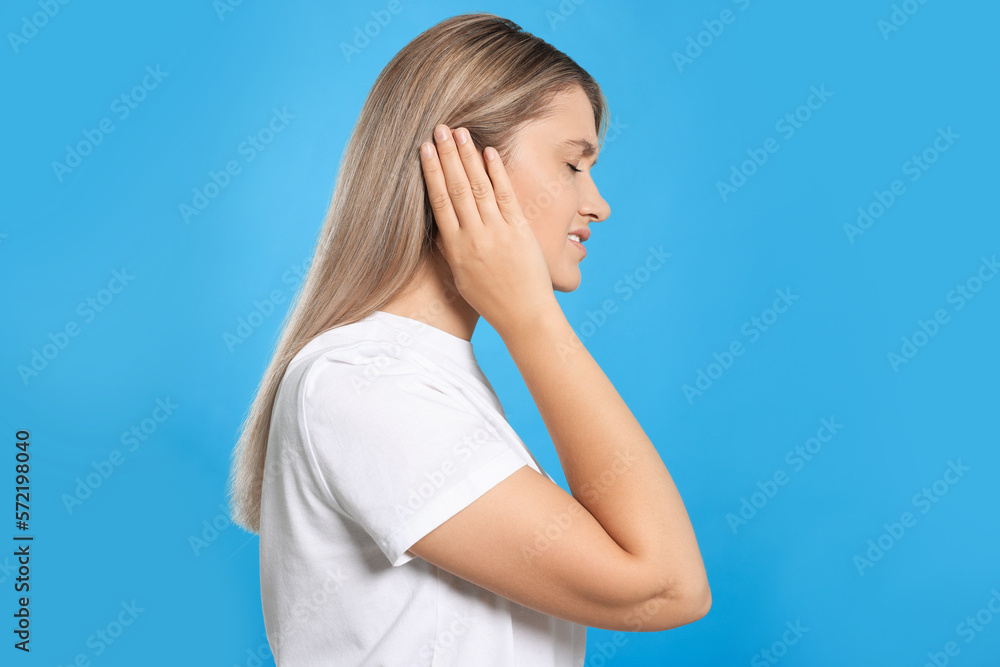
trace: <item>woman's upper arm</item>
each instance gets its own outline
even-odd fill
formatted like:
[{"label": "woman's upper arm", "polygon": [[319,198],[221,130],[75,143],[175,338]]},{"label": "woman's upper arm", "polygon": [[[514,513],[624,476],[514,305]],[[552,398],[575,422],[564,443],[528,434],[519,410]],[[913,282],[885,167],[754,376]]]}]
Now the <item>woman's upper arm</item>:
[{"label": "woman's upper arm", "polygon": [[453,574],[526,607],[580,624],[603,629],[634,631],[664,630],[692,622],[706,614],[711,600],[693,600],[677,595],[667,573],[670,564],[644,563],[619,547],[592,515],[574,497],[526,464],[411,546],[409,552]]}]

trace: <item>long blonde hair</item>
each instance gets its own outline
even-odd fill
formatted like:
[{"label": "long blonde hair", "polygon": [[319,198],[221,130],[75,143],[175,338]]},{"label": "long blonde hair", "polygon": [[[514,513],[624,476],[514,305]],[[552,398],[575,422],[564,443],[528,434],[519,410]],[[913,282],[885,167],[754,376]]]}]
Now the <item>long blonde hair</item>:
[{"label": "long blonde hair", "polygon": [[261,494],[271,415],[279,384],[290,361],[312,338],[333,327],[355,322],[378,310],[412,282],[425,259],[434,249],[435,227],[418,156],[419,145],[431,139],[436,124],[467,128],[477,149],[494,146],[506,164],[516,149],[511,138],[522,125],[545,116],[552,97],[579,85],[590,98],[599,135],[603,139],[607,115],[607,101],[594,79],[567,55],[507,19],[481,12],[454,16],[421,33],[396,54],[378,76],[367,97],[343,155],[331,203],[318,238],[311,266],[284,320],[280,336],[244,422],[233,454],[228,487],[233,522],[250,532],[259,534]]}]

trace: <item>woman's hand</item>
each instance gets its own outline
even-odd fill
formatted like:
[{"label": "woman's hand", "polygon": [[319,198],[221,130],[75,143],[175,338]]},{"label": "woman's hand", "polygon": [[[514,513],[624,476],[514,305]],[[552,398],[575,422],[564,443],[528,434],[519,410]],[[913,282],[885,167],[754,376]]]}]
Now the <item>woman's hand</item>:
[{"label": "woman's hand", "polygon": [[465,128],[458,128],[454,132],[444,124],[436,126],[435,143],[428,142],[421,147],[421,164],[430,202],[438,229],[437,245],[450,267],[459,293],[501,335],[527,325],[547,308],[557,306],[547,265],[539,244],[523,214],[498,153],[488,146],[481,157]]}]

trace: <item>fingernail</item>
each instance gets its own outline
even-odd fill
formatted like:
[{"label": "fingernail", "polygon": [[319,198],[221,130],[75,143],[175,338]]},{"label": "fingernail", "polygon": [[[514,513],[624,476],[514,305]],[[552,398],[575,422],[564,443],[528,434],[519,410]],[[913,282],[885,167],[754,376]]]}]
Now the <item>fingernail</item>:
[{"label": "fingernail", "polygon": [[469,134],[467,130],[463,128],[456,131],[456,140],[459,145],[464,145],[467,141],[469,137]]},{"label": "fingernail", "polygon": [[448,138],[449,132],[447,127],[443,125],[439,125],[435,131],[435,138],[439,141],[446,141]]},{"label": "fingernail", "polygon": [[432,157],[433,153],[433,145],[429,142],[425,142],[421,147],[421,152],[424,157]]},{"label": "fingernail", "polygon": [[491,161],[496,158],[497,154],[496,150],[491,147],[487,147],[484,152],[486,159]]}]

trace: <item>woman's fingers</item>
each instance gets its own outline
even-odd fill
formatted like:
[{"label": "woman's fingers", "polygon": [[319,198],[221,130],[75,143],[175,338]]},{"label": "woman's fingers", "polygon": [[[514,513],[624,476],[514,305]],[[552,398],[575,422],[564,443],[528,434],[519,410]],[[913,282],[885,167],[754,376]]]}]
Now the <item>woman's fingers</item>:
[{"label": "woman's fingers", "polygon": [[[437,126],[445,131],[444,137],[435,134],[434,150],[421,157],[429,197],[440,233],[435,243],[451,267],[457,289],[467,303],[499,331],[512,319],[523,319],[526,313],[554,304],[553,285],[541,247],[524,217],[499,156],[491,147],[487,152],[493,159],[484,159],[463,127],[453,133],[445,126]],[[465,140],[458,144],[457,137]]]},{"label": "woman's fingers", "polygon": [[524,224],[525,220],[504,166],[495,149],[489,148],[487,152],[493,159],[484,158],[479,152],[465,128],[451,129],[442,124],[435,129],[435,141],[429,154],[422,148],[421,161],[432,209],[439,227],[446,235],[461,228],[493,223]]},{"label": "woman's fingers", "polygon": [[445,234],[451,234],[459,229],[459,222],[452,204],[445,175],[434,144],[427,142],[421,147],[420,156],[421,165],[427,189],[429,200],[437,226]]},{"label": "woman's fingers", "polygon": [[493,147],[487,147],[484,152],[487,167],[493,193],[493,201],[503,220],[512,225],[522,225],[527,223],[499,154]]},{"label": "woman's fingers", "polygon": [[466,223],[463,213],[467,210],[470,220],[474,219],[472,209],[463,203],[471,198],[476,204],[481,220],[487,224],[491,222],[515,224],[523,224],[525,220],[504,166],[496,150],[490,147],[486,149],[494,159],[489,159],[479,153],[471,140],[461,143],[462,133],[468,133],[463,127],[454,131],[456,146],[466,172],[461,175],[456,174],[456,179],[464,176],[462,183],[468,183],[468,188],[462,187],[463,204],[457,211],[462,224]]},{"label": "woman's fingers", "polygon": [[[448,192],[460,227],[469,225],[482,224],[482,220],[466,169],[466,162],[472,163],[468,156],[469,151],[475,153],[474,145],[468,137],[468,132],[463,128],[453,131],[440,124],[435,131],[437,151],[444,174]],[[466,140],[461,147],[456,141],[464,136]],[[442,128],[447,131],[447,136],[443,138]]]},{"label": "woman's fingers", "polygon": [[[461,158],[472,199],[475,203],[479,217],[484,224],[499,221],[500,212],[494,197],[493,186],[485,167],[483,158],[473,142],[466,128],[458,128],[454,133],[457,149]],[[470,207],[469,214],[473,216],[474,212]]]}]

